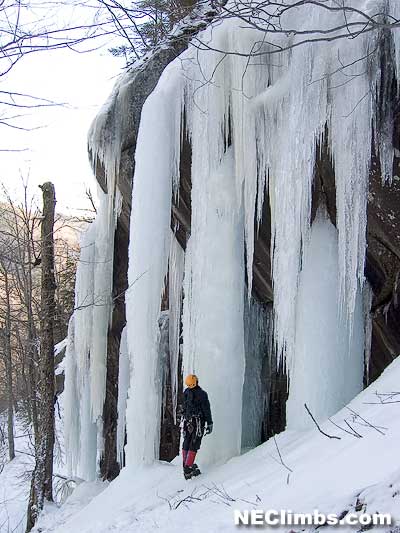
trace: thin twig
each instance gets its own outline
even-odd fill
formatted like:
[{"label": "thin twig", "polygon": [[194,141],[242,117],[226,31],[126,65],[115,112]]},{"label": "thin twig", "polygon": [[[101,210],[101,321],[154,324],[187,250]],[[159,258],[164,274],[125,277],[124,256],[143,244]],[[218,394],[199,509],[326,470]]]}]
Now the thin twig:
[{"label": "thin twig", "polygon": [[305,402],[304,406],[309,415],[315,424],[320,433],[327,437],[331,439],[336,439],[341,440],[341,437],[333,435],[330,435],[323,431],[319,425],[310,411],[306,403]]},{"label": "thin twig", "polygon": [[[356,412],[350,408],[348,407],[346,407],[355,417],[360,419],[366,423],[368,427],[370,427],[374,429],[379,433],[383,435],[385,435],[386,434],[382,431],[376,426],[372,424]],[[386,429],[388,428],[383,428]]]}]

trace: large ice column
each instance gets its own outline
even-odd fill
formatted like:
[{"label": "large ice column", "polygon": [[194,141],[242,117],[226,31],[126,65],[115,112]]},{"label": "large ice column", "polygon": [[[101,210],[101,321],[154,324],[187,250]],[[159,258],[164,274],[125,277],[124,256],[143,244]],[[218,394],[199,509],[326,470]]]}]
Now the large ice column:
[{"label": "large ice column", "polygon": [[158,346],[160,305],[167,269],[170,244],[170,229],[172,182],[178,175],[180,142],[181,96],[179,63],[169,65],[162,76],[162,80],[143,106],[135,156],[136,164],[133,186],[128,275],[129,287],[126,294],[128,346],[131,360],[131,377],[126,417],[127,429],[127,464],[150,463],[159,457],[160,414],[162,387]]},{"label": "large ice column", "polygon": [[312,226],[310,240],[306,245],[303,268],[300,274],[299,291],[297,301],[295,351],[290,375],[289,396],[287,404],[287,427],[291,429],[303,429],[311,427],[313,423],[304,406],[305,402],[315,418],[321,421],[334,414],[362,390],[364,359],[364,332],[362,299],[359,292],[356,302],[352,332],[349,331],[349,323],[340,311],[338,251],[338,240],[337,231],[324,213],[319,212]]},{"label": "large ice column", "polygon": [[94,275],[96,259],[95,247],[96,233],[96,223],[92,223],[82,235],[80,244],[81,248],[79,261],[76,274],[75,295],[75,309],[69,324],[66,357],[65,382],[65,439],[68,469],[70,476],[77,476],[86,480],[93,480],[96,476],[97,441],[97,425],[92,421],[91,408],[90,377],[90,368],[93,363],[90,359],[90,353],[92,342],[92,336],[93,313],[95,296],[94,291]]},{"label": "large ice column", "polygon": [[68,331],[68,340],[66,352],[65,385],[65,399],[64,403],[65,417],[65,443],[68,472],[71,477],[78,477],[90,481],[96,479],[97,469],[97,443],[98,435],[97,424],[92,421],[89,379],[89,367],[80,367],[80,362],[76,351],[77,345],[76,341],[75,312],[70,319]]},{"label": "large ice column", "polygon": [[189,249],[189,258],[185,267],[186,286],[184,312],[184,374],[194,372],[199,378],[200,386],[206,390],[210,400],[214,423],[212,438],[204,437],[201,453],[201,464],[222,461],[240,453],[241,437],[242,392],[244,376],[244,343],[243,314],[244,276],[243,219],[241,209],[235,209],[237,202],[232,151],[228,151],[221,163],[199,186],[193,174],[192,207],[192,230]]},{"label": "large ice column", "polygon": [[[83,234],[80,241],[80,255],[76,273],[75,294],[74,329],[75,356],[77,360],[77,365],[81,373],[87,372],[89,365],[89,355],[92,337],[94,294],[94,271],[96,258],[95,253],[96,225],[92,223]],[[70,378],[66,373],[66,379]]]}]

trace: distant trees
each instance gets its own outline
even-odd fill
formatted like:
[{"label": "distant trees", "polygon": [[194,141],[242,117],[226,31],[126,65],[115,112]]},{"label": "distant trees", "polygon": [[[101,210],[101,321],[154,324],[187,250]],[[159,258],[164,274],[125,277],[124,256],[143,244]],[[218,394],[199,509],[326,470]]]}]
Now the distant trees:
[{"label": "distant trees", "polygon": [[36,239],[39,222],[35,206],[28,196],[26,188],[23,200],[17,204],[4,188],[0,208],[0,314],[2,318],[0,344],[0,348],[4,361],[3,370],[7,376],[7,387],[5,393],[8,406],[9,434],[9,448],[11,445],[11,427],[12,411],[19,407],[37,431],[37,418],[34,386],[36,379],[38,312],[38,280],[36,266],[39,251]]},{"label": "distant trees", "polygon": [[2,354],[4,361],[7,403],[7,430],[8,442],[9,460],[12,461],[15,457],[14,426],[14,401],[13,378],[12,346],[11,343],[11,293],[9,269],[11,264],[10,260],[4,257],[0,257],[0,274],[3,285],[3,293],[2,297],[4,305],[4,321],[0,331],[1,338],[0,340],[2,347]]},{"label": "distant trees", "polygon": [[[40,321],[41,311],[40,297],[41,285],[41,266],[42,258],[40,242],[41,216],[34,199],[25,186],[22,200],[16,201],[4,188],[0,200],[0,411],[8,410],[8,445],[10,460],[14,456],[13,433],[14,412],[18,411],[20,419],[26,420],[36,436],[38,431],[37,395],[40,335],[41,329]],[[76,266],[79,252],[76,233],[83,223],[57,215],[55,223],[55,268],[54,273],[56,281],[54,320],[55,341],[58,342],[66,336],[68,319],[74,306],[74,283]]]}]

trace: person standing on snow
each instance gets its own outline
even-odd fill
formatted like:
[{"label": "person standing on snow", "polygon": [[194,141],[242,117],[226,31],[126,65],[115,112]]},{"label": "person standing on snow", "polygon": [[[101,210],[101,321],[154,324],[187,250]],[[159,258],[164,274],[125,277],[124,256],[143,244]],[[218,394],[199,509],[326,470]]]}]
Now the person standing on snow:
[{"label": "person standing on snow", "polygon": [[182,450],[184,477],[188,479],[201,473],[197,465],[194,463],[197,452],[200,447],[202,438],[204,434],[211,434],[213,426],[210,404],[207,393],[199,386],[197,375],[191,374],[186,377],[185,382],[186,387],[183,397],[183,443]]}]

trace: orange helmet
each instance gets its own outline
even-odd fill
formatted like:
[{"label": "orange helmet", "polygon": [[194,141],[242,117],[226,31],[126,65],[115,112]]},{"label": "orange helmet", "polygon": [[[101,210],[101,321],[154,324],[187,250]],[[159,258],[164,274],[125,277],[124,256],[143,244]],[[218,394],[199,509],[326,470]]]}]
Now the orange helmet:
[{"label": "orange helmet", "polygon": [[198,383],[198,379],[196,375],[192,374],[189,374],[185,379],[185,384],[188,388],[192,388],[196,387]]}]

